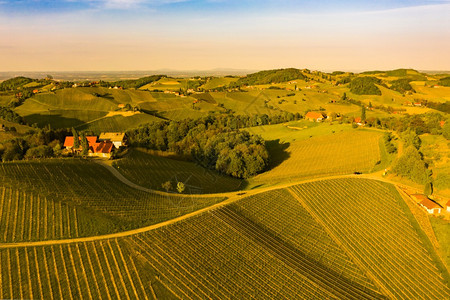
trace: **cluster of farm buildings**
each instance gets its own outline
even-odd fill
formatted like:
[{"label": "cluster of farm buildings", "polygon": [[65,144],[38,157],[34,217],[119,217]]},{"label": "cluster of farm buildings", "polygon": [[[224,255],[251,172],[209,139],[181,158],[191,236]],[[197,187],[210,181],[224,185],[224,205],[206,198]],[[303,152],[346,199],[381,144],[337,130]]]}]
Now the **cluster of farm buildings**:
[{"label": "cluster of farm buildings", "polygon": [[[100,136],[86,136],[88,143],[89,147],[88,156],[95,156],[99,157],[110,158],[112,153],[113,149],[117,149],[121,147],[126,145],[126,137],[125,133],[107,132],[105,133],[101,133]],[[73,153],[78,153],[82,151],[81,145],[77,148],[74,147],[74,136],[67,136],[65,139],[64,146],[67,150]]]},{"label": "cluster of farm buildings", "polygon": [[431,200],[426,196],[422,194],[412,194],[411,197],[415,200],[416,200],[418,204],[422,207],[430,214],[438,215],[439,214],[443,213],[444,211],[449,212],[450,212],[450,200],[446,203],[445,208],[443,207],[439,204],[438,203]]}]

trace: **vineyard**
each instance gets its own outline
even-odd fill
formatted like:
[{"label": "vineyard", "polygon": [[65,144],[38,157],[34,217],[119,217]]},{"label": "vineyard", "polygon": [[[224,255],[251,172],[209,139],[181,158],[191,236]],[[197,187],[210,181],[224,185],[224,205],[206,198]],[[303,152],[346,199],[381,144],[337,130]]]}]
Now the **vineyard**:
[{"label": "vineyard", "polygon": [[192,299],[391,299],[447,299],[450,293],[447,285],[448,275],[427,247],[426,237],[417,230],[407,206],[393,186],[368,179],[348,178],[306,183],[286,189],[273,190],[242,198],[229,204],[147,232],[120,238],[44,246],[0,247],[0,298],[78,299],[82,298],[167,299],[177,298]]},{"label": "vineyard", "polygon": [[170,181],[174,189],[179,181],[185,183],[187,190],[191,193],[216,193],[232,191],[242,188],[242,181],[231,177],[221,175],[216,172],[206,169],[191,162],[179,161],[171,159],[148,154],[141,150],[133,149],[126,157],[115,162],[114,166],[119,171],[129,180],[139,185],[156,190],[163,190],[161,186],[165,181]]},{"label": "vineyard", "polygon": [[181,196],[168,194],[164,195],[139,191],[124,184],[117,179],[105,168],[95,163],[82,160],[50,160],[45,162],[29,162],[7,163],[0,164],[0,198],[1,215],[0,238],[5,241],[14,241],[41,238],[55,238],[83,236],[102,234],[149,225],[173,218],[222,201],[224,198],[205,197],[201,198],[187,195]]},{"label": "vineyard", "polygon": [[309,211],[313,217],[320,221],[330,234],[342,244],[342,248],[352,255],[352,258],[373,276],[390,296],[395,298],[414,299],[428,298],[435,299],[448,299],[450,291],[448,285],[449,276],[447,270],[434,254],[432,247],[426,247],[430,242],[417,228],[415,219],[409,218],[410,213],[406,204],[392,185],[364,179],[337,179],[303,184],[290,189]]},{"label": "vineyard", "polygon": [[369,172],[380,160],[379,141],[380,137],[379,133],[366,131],[346,131],[333,134],[315,137],[304,140],[292,142],[286,150],[288,157],[277,166],[270,170],[251,179],[256,183],[263,182],[278,182],[282,179],[287,180],[299,179],[330,175],[351,174],[355,172]]}]

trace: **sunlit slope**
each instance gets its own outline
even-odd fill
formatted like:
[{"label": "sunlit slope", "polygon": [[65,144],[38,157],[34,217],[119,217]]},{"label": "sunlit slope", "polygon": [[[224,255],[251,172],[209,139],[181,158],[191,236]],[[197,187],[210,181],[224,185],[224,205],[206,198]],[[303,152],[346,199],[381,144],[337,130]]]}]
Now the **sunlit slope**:
[{"label": "sunlit slope", "polygon": [[416,299],[424,296],[431,299],[447,299],[450,295],[448,284],[449,277],[448,272],[436,255],[427,237],[422,231],[404,201],[392,185],[365,179],[336,179],[303,184],[290,189],[306,208],[343,247],[367,272],[376,278],[376,282],[394,298]]},{"label": "sunlit slope", "polygon": [[162,195],[140,191],[123,184],[106,169],[98,164],[81,160],[52,160],[41,162],[29,162],[7,163],[0,164],[0,240],[9,242],[16,241],[65,238],[110,233],[152,224],[167,220],[215,203],[225,198],[214,198],[180,197],[176,195]]},{"label": "sunlit slope", "polygon": [[111,298],[136,298],[247,299],[251,298],[304,299],[445,299],[449,298],[448,272],[442,268],[423,234],[400,196],[393,186],[371,180],[349,178],[306,183],[291,188],[271,191],[243,198],[233,203],[148,232],[122,238],[48,246],[0,249],[0,298],[94,298],[106,295]]},{"label": "sunlit slope", "polygon": [[346,131],[313,137],[280,145],[272,148],[273,155],[271,160],[276,160],[277,164],[271,169],[253,178],[252,181],[256,183],[273,183],[288,180],[295,180],[320,176],[324,176],[344,174],[350,174],[356,172],[368,172],[372,170],[380,160],[380,151],[379,140],[382,134],[375,132],[358,130]]}]

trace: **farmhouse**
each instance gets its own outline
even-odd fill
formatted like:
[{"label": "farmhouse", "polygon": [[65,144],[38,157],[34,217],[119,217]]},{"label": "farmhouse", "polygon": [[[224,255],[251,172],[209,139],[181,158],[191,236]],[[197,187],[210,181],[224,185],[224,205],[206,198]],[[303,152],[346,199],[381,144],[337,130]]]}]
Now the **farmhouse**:
[{"label": "farmhouse", "polygon": [[[114,144],[110,141],[98,141],[97,136],[89,136],[85,137],[87,138],[89,146],[89,151],[88,156],[95,156],[109,158],[111,155],[112,150],[114,146]],[[82,149],[80,145],[80,147],[76,149],[72,146],[74,146],[74,140],[73,136],[67,136],[64,143],[64,147],[69,150],[73,152],[81,152]]]},{"label": "farmhouse", "polygon": [[414,194],[410,196],[417,201],[421,201],[419,203],[419,205],[426,209],[428,213],[433,214],[440,214],[442,209],[442,207],[441,206],[424,195],[420,194]]},{"label": "farmhouse", "polygon": [[99,137],[99,141],[107,141],[112,142],[116,149],[122,146],[125,146],[126,142],[126,137],[125,133],[113,132],[107,132],[105,133],[101,133]]},{"label": "farmhouse", "polygon": [[450,199],[446,204],[446,211],[449,212],[450,212]]},{"label": "farmhouse", "polygon": [[314,112],[309,112],[305,115],[305,119],[309,120],[310,121],[320,122],[321,121],[325,118],[324,117],[322,113]]}]

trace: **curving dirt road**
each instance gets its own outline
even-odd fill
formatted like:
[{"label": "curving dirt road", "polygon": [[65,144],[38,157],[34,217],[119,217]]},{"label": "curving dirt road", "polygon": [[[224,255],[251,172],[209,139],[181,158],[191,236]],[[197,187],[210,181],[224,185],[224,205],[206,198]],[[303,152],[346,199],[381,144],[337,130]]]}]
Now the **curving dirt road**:
[{"label": "curving dirt road", "polygon": [[[24,242],[8,243],[0,243],[0,249],[5,248],[28,247],[54,245],[86,242],[125,237],[146,232],[165,226],[181,221],[206,212],[212,210],[216,209],[248,196],[258,194],[269,191],[288,187],[304,183],[341,178],[363,178],[387,182],[397,186],[399,184],[386,179],[377,177],[368,173],[367,175],[340,175],[317,178],[294,182],[287,183],[248,191],[233,192],[217,194],[199,195],[197,196],[210,197],[219,197],[217,196],[227,197],[227,199],[221,202],[175,218],[155,224],[144,227],[122,232],[103,235],[66,239]],[[100,162],[100,164],[104,166],[123,183],[140,190],[152,193],[166,194],[164,192],[154,191],[135,184],[126,179],[126,178],[110,165]],[[181,197],[186,196],[190,197],[192,195],[178,195]]]}]

